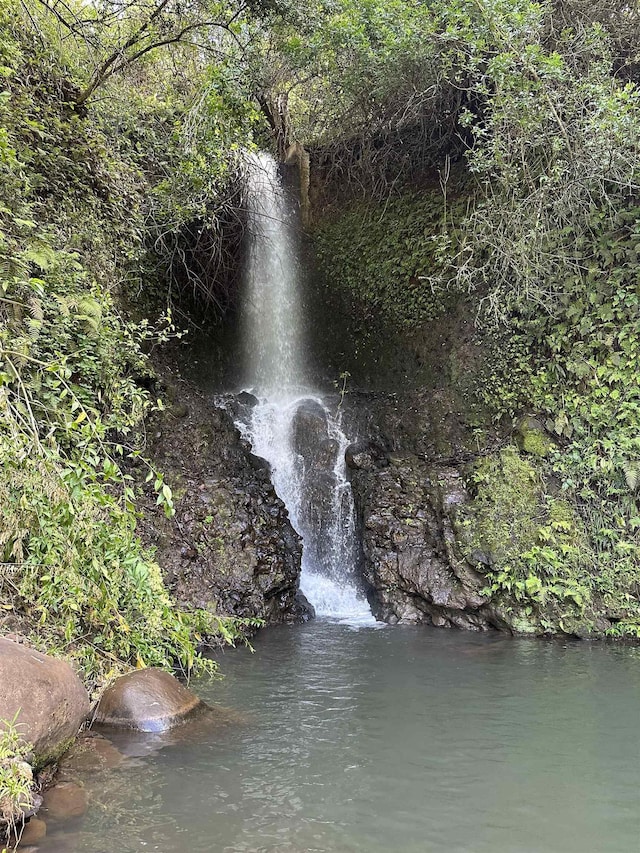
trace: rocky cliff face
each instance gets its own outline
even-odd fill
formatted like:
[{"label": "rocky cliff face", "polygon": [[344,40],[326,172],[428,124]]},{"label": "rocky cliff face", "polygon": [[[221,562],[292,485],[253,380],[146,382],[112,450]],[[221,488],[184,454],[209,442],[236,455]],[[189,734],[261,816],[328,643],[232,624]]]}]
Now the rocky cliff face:
[{"label": "rocky cliff face", "polygon": [[155,547],[168,584],[180,604],[214,609],[218,614],[261,618],[268,624],[303,619],[308,610],[299,592],[301,541],[290,524],[286,508],[273,489],[267,463],[252,454],[235,427],[230,416],[173,371],[161,368],[169,406],[148,424],[148,454],[164,475],[174,494],[175,517],[167,519],[155,501],[155,494],[149,485],[145,486],[144,514],[139,524],[139,530],[144,542]]},{"label": "rocky cliff face", "polygon": [[351,424],[351,431],[362,438],[346,452],[361,528],[363,574],[372,591],[372,602],[376,616],[391,623],[426,622],[439,626],[453,626],[470,630],[507,629],[508,623],[501,611],[485,592],[486,580],[460,541],[465,509],[471,500],[462,470],[474,455],[473,438],[445,393],[430,395],[414,392],[400,395],[358,394],[349,399],[346,418]]},{"label": "rocky cliff face", "polygon": [[[362,545],[361,561],[363,575],[370,587],[374,613],[391,624],[425,622],[439,626],[478,630],[500,629],[514,633],[562,633],[580,636],[602,636],[616,617],[598,597],[583,588],[575,568],[581,557],[580,521],[551,478],[543,476],[542,454],[548,451],[549,439],[533,418],[525,418],[515,435],[498,430],[478,430],[467,412],[460,412],[455,394],[442,390],[395,394],[353,394],[345,403],[349,433],[359,438],[346,452],[359,519]],[[548,542],[563,556],[553,569],[548,563]]]},{"label": "rocky cliff face", "polygon": [[388,622],[429,622],[437,626],[452,626],[472,630],[509,627],[507,621],[483,590],[487,579],[473,567],[473,561],[467,561],[458,541],[460,511],[470,500],[460,471],[456,467],[431,465],[412,453],[393,453],[375,459],[364,449],[350,458],[353,474],[352,484],[357,496],[361,519],[365,579],[374,590],[375,615]]}]

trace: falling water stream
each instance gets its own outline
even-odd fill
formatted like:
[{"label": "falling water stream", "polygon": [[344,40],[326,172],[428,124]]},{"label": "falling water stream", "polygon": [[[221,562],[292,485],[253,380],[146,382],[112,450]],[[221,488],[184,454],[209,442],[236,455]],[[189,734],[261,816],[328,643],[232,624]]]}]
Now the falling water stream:
[{"label": "falling water stream", "polygon": [[250,154],[247,165],[247,191],[248,227],[242,331],[245,360],[245,383],[258,400],[249,417],[238,425],[249,440],[255,453],[270,462],[274,487],[288,509],[292,524],[303,540],[301,588],[319,616],[347,622],[375,623],[365,597],[358,585],[354,503],[346,473],[345,450],[349,442],[342,429],[339,416],[305,385],[305,357],[294,214],[279,176],[276,163],[269,154]]}]

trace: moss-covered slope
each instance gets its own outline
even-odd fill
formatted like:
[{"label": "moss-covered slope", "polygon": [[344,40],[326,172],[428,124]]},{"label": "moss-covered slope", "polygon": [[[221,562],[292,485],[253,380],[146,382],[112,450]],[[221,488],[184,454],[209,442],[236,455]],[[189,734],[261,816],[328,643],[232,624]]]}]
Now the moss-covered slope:
[{"label": "moss-covered slope", "polygon": [[[408,192],[383,204],[357,202],[320,218],[314,234],[326,289],[350,296],[344,303],[359,320],[353,324],[365,340],[372,333],[400,350],[420,354],[404,377],[390,371],[388,385],[402,392],[395,405],[415,408],[411,428],[398,417],[392,425],[361,427],[360,437],[376,437],[390,448],[405,449],[430,462],[457,465],[470,497],[455,523],[456,553],[482,573],[487,593],[512,613],[507,620],[514,630],[636,636],[640,631],[640,515],[638,504],[640,357],[635,217],[632,210],[619,213],[614,224],[594,225],[594,246],[587,287],[567,274],[563,295],[552,313],[521,299],[514,302],[498,324],[486,311],[482,293],[461,294],[452,284],[455,258],[438,250],[445,202],[439,189]],[[448,233],[464,232],[467,203],[460,200],[448,212]],[[367,387],[368,375],[352,375],[352,386]],[[378,365],[377,387],[384,387],[382,362]],[[443,408],[440,419],[428,416]],[[421,423],[430,435],[419,436]],[[353,350],[363,345],[356,335]]]}]

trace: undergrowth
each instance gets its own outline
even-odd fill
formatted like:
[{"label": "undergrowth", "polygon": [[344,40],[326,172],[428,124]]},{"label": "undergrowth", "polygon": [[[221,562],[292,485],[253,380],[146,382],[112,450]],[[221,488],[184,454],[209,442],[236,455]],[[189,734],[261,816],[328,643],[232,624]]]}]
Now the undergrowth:
[{"label": "undergrowth", "polygon": [[[516,424],[525,412],[537,415],[543,433],[529,436],[523,447],[491,455],[473,474],[475,546],[492,551],[487,587],[494,596],[507,596],[524,618],[520,626],[552,631],[591,625],[601,615],[611,636],[640,636],[640,325],[640,291],[638,284],[640,233],[640,211],[631,200],[625,209],[591,212],[587,240],[583,222],[573,231],[568,225],[552,237],[555,252],[573,256],[546,307],[516,296],[498,319],[490,309],[492,303],[477,296],[476,338],[483,354],[477,366],[463,365],[462,370],[475,369],[475,396],[495,422]],[[318,253],[325,280],[356,295],[372,322],[398,336],[419,334],[429,321],[445,317],[455,301],[458,286],[446,287],[455,270],[451,249],[465,229],[465,214],[473,205],[470,197],[449,207],[447,243],[441,242],[444,202],[436,190],[407,193],[384,204],[353,202],[340,215],[319,223],[317,235]],[[471,419],[471,401],[465,401],[462,416]]]},{"label": "undergrowth", "polygon": [[29,747],[21,738],[16,724],[17,719],[9,721],[0,721],[0,838],[10,835],[22,820],[22,814],[32,806],[32,790],[33,776],[30,766],[23,760],[29,751]]},{"label": "undergrowth", "polygon": [[443,231],[451,232],[463,215],[468,201],[460,197],[448,203],[440,188],[419,193],[408,192],[391,198],[383,204],[364,201],[354,202],[337,214],[332,208],[320,221],[314,233],[316,253],[326,280],[353,297],[366,319],[373,323],[379,318],[387,325],[394,325],[400,330],[409,330],[422,323],[442,317],[455,303],[456,296],[442,281],[444,267],[438,239]]},{"label": "undergrowth", "polygon": [[[586,532],[585,548],[591,564],[590,582],[613,620],[610,634],[640,636],[640,377],[640,291],[638,287],[638,247],[640,243],[640,209],[632,206],[611,216],[593,213],[591,255],[585,281],[574,275],[566,275],[558,302],[548,311],[533,310],[522,303],[499,333],[493,336],[482,393],[497,416],[513,416],[524,409],[536,411],[555,442],[548,464],[561,492],[576,509]],[[574,235],[568,232],[561,236],[568,250],[574,244]]]},{"label": "undergrowth", "polygon": [[[145,466],[167,515],[173,512],[171,489],[145,457],[143,419],[159,403],[151,393],[154,383],[147,352],[172,332],[171,318],[135,323],[123,316],[120,306],[123,292],[142,288],[149,268],[143,243],[146,199],[150,196],[158,148],[170,149],[172,125],[147,149],[125,142],[109,113],[87,115],[73,106],[74,82],[65,71],[63,59],[45,42],[25,36],[21,20],[8,0],[0,0],[0,343],[0,599],[5,617],[13,617],[34,643],[48,651],[74,658],[91,682],[134,665],[213,669],[213,664],[197,654],[198,641],[208,636],[232,643],[242,629],[240,622],[200,611],[186,612],[176,608],[163,584],[160,568],[136,536],[136,492],[126,467],[133,461]],[[134,97],[132,109],[142,108],[142,98]]]}]

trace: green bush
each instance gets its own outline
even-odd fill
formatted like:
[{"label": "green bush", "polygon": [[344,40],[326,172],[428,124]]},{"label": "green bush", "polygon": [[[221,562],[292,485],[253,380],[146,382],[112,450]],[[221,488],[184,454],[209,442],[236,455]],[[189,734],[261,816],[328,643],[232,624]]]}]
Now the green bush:
[{"label": "green bush", "polygon": [[[239,623],[202,612],[184,613],[172,603],[152,554],[144,550],[136,534],[136,496],[128,469],[132,461],[146,466],[167,515],[173,513],[171,489],[144,458],[142,420],[157,403],[147,390],[154,384],[145,351],[165,335],[166,323],[158,332],[146,320],[136,324],[123,317],[118,300],[126,284],[143,286],[143,205],[150,190],[140,167],[145,155],[154,160],[156,149],[137,150],[110,128],[105,116],[87,115],[73,107],[74,85],[61,58],[43,36],[31,40],[12,4],[0,0],[0,75],[4,89],[0,95],[0,459],[0,562],[5,563],[0,591],[3,607],[21,619],[32,641],[48,651],[75,658],[91,681],[104,679],[110,672],[141,665],[213,669],[196,651],[199,640],[209,635],[231,643],[239,631]],[[164,103],[157,110],[164,118]]]}]

